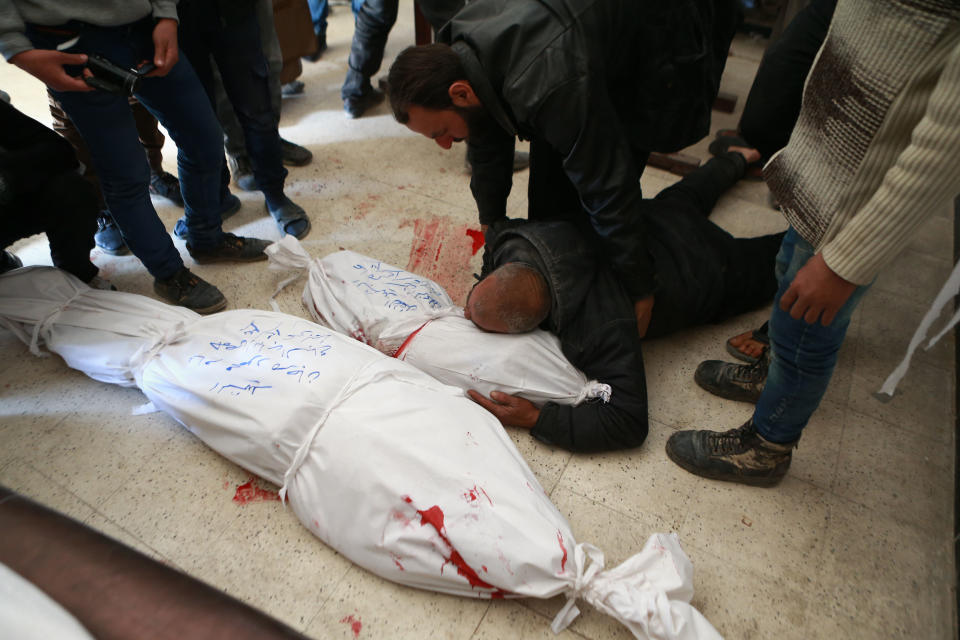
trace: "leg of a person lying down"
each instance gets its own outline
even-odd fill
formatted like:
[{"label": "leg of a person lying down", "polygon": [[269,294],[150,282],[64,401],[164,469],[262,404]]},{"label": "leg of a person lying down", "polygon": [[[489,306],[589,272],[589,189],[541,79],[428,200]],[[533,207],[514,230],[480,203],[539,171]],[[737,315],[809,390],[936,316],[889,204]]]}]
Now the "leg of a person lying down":
[{"label": "leg of a person lying down", "polygon": [[81,524],[0,486],[0,561],[42,590],[67,610],[98,640],[145,638],[156,640],[223,640],[305,638],[291,628],[199,581],[162,564]]}]

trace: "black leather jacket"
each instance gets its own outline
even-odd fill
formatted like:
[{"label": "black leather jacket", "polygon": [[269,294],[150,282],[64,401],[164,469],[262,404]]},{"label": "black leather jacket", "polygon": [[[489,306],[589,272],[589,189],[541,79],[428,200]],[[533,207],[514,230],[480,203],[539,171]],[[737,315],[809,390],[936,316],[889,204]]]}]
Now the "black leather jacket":
[{"label": "black leather jacket", "polygon": [[471,185],[483,225],[505,217],[506,199],[512,183],[512,154],[515,135],[548,145],[562,157],[565,172],[577,190],[592,227],[602,241],[621,280],[634,301],[647,296],[655,290],[654,269],[645,245],[641,209],[644,205],[639,181],[641,166],[650,151],[674,151],[695,142],[708,132],[711,105],[716,94],[736,18],[733,0],[473,0],[440,29],[437,40],[450,44],[460,57],[471,85],[489,115],[500,125],[482,136],[472,134],[468,143],[473,170]]}]

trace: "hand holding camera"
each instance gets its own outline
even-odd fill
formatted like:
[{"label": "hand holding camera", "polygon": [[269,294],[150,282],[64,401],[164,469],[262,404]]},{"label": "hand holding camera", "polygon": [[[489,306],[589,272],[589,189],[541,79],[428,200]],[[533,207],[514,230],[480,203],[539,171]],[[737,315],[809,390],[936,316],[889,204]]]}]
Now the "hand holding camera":
[{"label": "hand holding camera", "polygon": [[88,56],[86,68],[92,73],[92,77],[85,74],[84,80],[89,86],[120,95],[130,96],[137,92],[141,79],[156,68],[152,62],[148,62],[138,68],[130,69],[125,69],[96,54],[92,54]]}]

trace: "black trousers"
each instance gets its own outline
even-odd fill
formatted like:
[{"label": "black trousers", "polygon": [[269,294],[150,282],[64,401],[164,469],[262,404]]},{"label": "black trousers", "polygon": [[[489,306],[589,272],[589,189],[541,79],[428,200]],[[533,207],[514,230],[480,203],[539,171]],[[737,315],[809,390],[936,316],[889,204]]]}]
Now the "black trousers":
[{"label": "black trousers", "polygon": [[69,171],[52,176],[35,191],[19,194],[10,202],[0,207],[0,248],[5,248],[16,241],[38,233],[47,232],[52,261],[55,266],[71,273],[86,282],[98,274],[98,268],[90,261],[90,253],[94,246],[94,234],[97,228],[96,218],[100,209],[98,194],[92,185],[78,174]]},{"label": "black trousers", "polygon": [[765,159],[786,145],[799,115],[804,84],[815,57],[825,39],[837,0],[814,0],[807,7],[797,14],[778,39],[767,48],[757,72],[746,101],[739,125],[740,135],[763,155]]},{"label": "black trousers", "polygon": [[716,157],[659,194],[646,210],[647,239],[657,272],[658,284],[648,338],[660,336],[685,328],[706,323],[714,323],[769,303],[777,289],[774,273],[774,262],[784,234],[780,233],[751,238],[736,238],[710,221],[708,217],[721,195],[743,176],[746,161],[739,154],[727,153]]}]

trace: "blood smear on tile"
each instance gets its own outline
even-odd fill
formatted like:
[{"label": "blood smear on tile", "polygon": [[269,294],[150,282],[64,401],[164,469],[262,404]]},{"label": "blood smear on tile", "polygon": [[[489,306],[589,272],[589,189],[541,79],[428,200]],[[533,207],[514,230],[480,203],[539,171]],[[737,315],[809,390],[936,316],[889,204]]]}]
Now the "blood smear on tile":
[{"label": "blood smear on tile", "polygon": [[362,624],[361,620],[358,615],[356,618],[352,615],[348,615],[340,620],[340,623],[350,624],[353,633],[355,638],[358,637],[360,632],[362,628]]},{"label": "blood smear on tile", "polygon": [[280,500],[278,492],[264,489],[254,485],[255,477],[250,477],[246,483],[237,486],[233,501],[242,505],[253,502],[276,501]]},{"label": "blood smear on tile", "polygon": [[[433,280],[443,287],[456,304],[463,304],[474,280],[472,276],[473,269],[471,265],[472,258],[482,245],[482,233],[463,224],[455,224],[444,218],[406,220],[400,224],[400,228],[412,226],[414,230],[414,237],[412,242],[406,270]],[[480,234],[480,245],[475,234]]]}]

